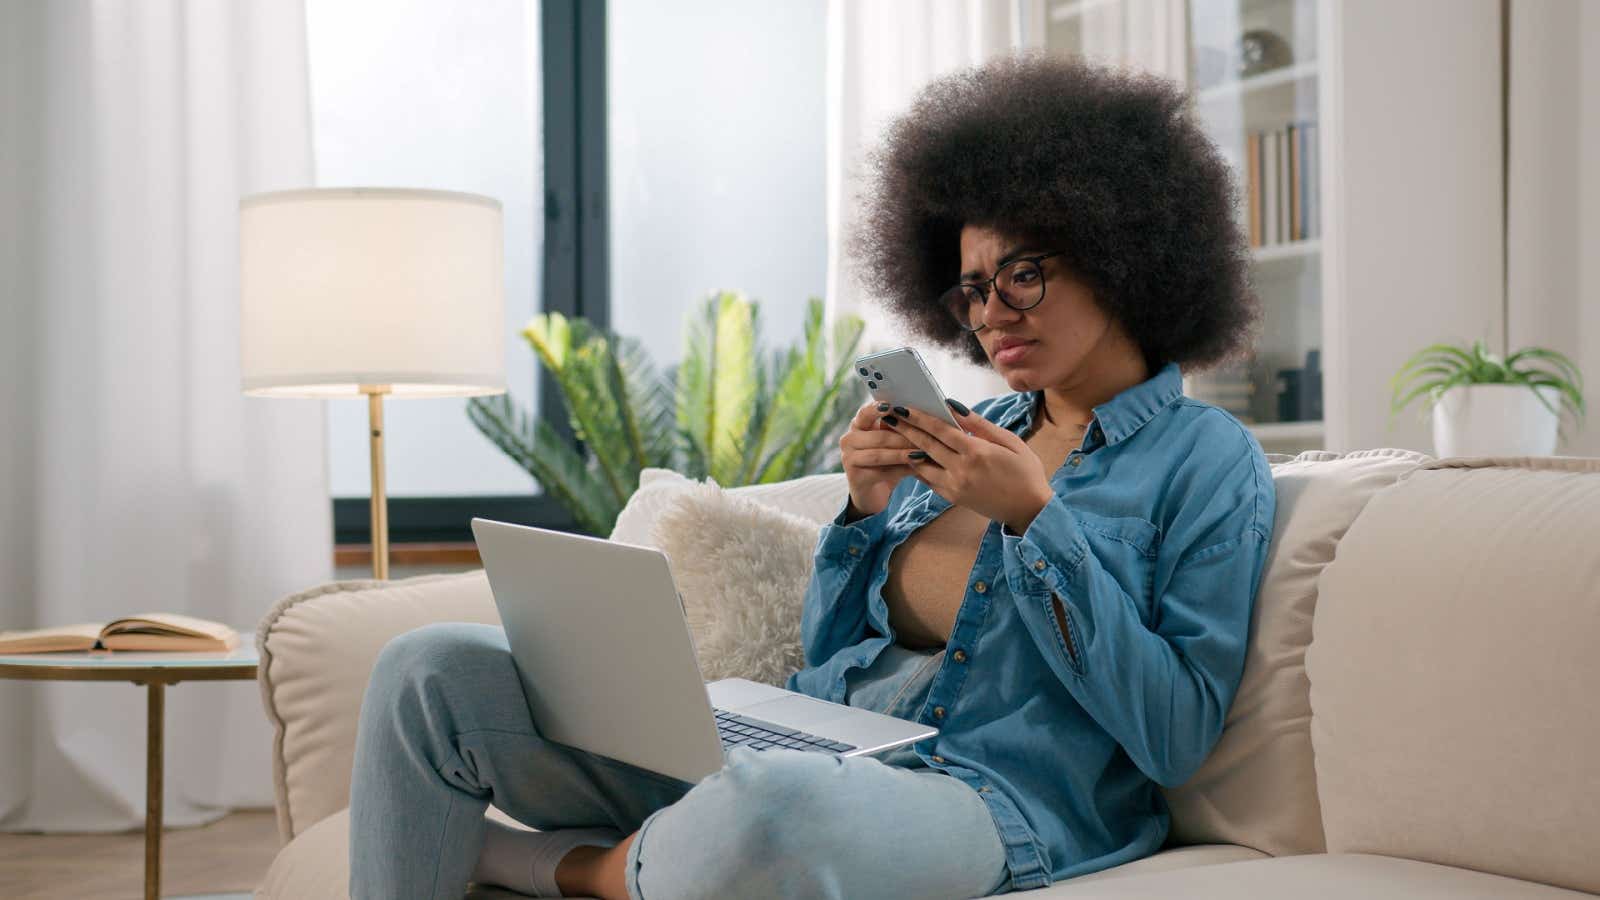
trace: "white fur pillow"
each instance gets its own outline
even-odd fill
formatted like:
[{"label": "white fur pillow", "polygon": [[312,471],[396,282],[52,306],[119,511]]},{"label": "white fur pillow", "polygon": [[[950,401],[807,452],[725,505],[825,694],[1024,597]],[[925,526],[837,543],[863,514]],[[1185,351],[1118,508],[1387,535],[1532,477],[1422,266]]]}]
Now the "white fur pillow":
[{"label": "white fur pillow", "polygon": [[804,665],[799,629],[804,593],[810,577],[821,526],[812,520],[725,491],[715,484],[691,482],[677,490],[661,511],[653,529],[653,543],[667,555],[676,585],[681,593],[703,678],[708,682],[735,676],[781,687],[792,673]]}]

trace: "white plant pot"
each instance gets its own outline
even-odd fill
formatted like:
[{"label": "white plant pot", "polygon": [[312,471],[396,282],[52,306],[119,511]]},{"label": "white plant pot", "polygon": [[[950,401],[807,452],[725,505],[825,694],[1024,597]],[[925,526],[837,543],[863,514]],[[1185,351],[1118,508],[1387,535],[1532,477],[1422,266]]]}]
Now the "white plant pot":
[{"label": "white plant pot", "polygon": [[[1474,384],[1453,387],[1442,394],[1432,413],[1433,442],[1436,456],[1547,456],[1553,454],[1557,440],[1559,416],[1544,406],[1528,386],[1508,384]],[[1554,408],[1559,410],[1560,393],[1555,387],[1543,386],[1538,389]]]}]

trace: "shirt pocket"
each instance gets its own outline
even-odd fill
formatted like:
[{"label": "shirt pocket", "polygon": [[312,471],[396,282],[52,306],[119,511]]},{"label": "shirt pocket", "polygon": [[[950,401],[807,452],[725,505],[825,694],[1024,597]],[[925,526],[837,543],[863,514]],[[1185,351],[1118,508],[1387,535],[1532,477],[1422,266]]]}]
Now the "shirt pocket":
[{"label": "shirt pocket", "polygon": [[1160,532],[1158,527],[1144,518],[1133,516],[1111,516],[1075,509],[1088,547],[1100,565],[1133,600],[1145,626],[1152,623],[1156,603],[1153,594],[1153,580],[1156,555],[1160,545]]}]

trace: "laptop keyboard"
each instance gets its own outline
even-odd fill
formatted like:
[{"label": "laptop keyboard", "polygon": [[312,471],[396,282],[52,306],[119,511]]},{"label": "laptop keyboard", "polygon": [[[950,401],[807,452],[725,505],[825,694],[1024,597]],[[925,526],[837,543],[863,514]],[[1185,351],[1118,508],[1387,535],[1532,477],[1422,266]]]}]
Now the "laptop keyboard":
[{"label": "laptop keyboard", "polygon": [[836,753],[857,749],[854,745],[827,740],[811,734],[713,707],[724,751],[736,746],[743,746],[757,751],[778,748],[790,748],[813,752]]}]

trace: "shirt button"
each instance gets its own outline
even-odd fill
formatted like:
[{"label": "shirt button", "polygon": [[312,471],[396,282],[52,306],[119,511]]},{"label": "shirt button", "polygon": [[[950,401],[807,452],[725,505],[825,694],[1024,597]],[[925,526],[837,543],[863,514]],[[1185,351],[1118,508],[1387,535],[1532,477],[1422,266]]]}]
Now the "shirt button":
[{"label": "shirt button", "polygon": [[976,592],[981,594],[986,592],[987,586],[985,582],[980,580],[973,585],[973,588]]},{"label": "shirt button", "polygon": [[961,649],[956,649],[953,654],[953,658],[958,662],[965,662],[967,658],[965,652]]},{"label": "shirt button", "polygon": [[935,755],[931,757],[932,761],[941,765],[945,763],[945,759],[939,755]]},{"label": "shirt button", "polygon": [[850,546],[847,551],[849,555],[855,556],[860,554],[860,548],[856,546]]},{"label": "shirt button", "polygon": [[991,791],[991,788],[988,786],[982,786],[977,789],[979,793],[986,793]]},{"label": "shirt button", "polygon": [[1046,564],[1044,560],[1040,559],[1034,562],[1033,567],[1036,570],[1043,570]]},{"label": "shirt button", "polygon": [[945,715],[945,708],[941,706],[936,706],[933,711],[935,718],[942,719]]},{"label": "shirt button", "polygon": [[1080,465],[1084,457],[1081,456],[1074,456],[1070,461],[1070,465],[1076,466]]}]

